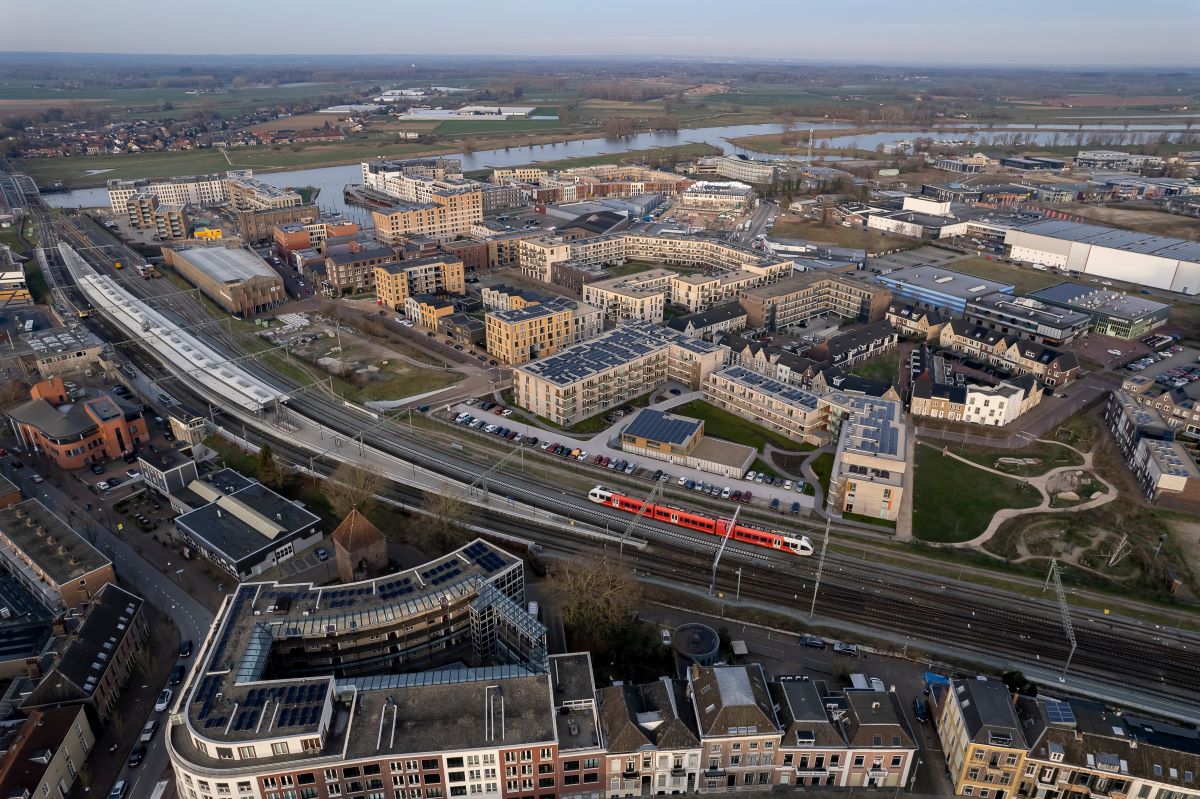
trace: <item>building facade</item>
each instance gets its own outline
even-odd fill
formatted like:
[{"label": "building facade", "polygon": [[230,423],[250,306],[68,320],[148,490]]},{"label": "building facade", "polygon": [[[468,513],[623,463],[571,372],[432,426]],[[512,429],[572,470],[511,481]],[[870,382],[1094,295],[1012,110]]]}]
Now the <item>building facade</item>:
[{"label": "building facade", "polygon": [[374,267],[374,286],[377,299],[384,305],[394,310],[402,311],[409,297],[424,294],[463,294],[465,290],[465,271],[463,261],[456,256],[442,255],[403,261],[390,261]]},{"label": "building facade", "polygon": [[117,398],[106,394],[71,403],[61,377],[55,377],[35,385],[31,391],[32,399],[9,410],[10,421],[17,437],[25,448],[45,454],[60,468],[70,470],[82,468],[90,463],[104,461],[129,454],[151,438],[140,407],[127,406]]},{"label": "building facade", "polygon": [[810,320],[822,315],[833,314],[846,319],[874,322],[883,319],[891,300],[891,293],[886,289],[850,274],[828,273],[810,271],[792,275],[770,285],[748,288],[741,292],[740,302],[747,312],[749,327],[781,330],[805,325]]},{"label": "building facade", "polygon": [[276,308],[287,300],[282,278],[262,259],[248,251],[220,246],[172,249],[163,247],[162,253],[167,263],[218,305],[231,314],[247,319]]}]

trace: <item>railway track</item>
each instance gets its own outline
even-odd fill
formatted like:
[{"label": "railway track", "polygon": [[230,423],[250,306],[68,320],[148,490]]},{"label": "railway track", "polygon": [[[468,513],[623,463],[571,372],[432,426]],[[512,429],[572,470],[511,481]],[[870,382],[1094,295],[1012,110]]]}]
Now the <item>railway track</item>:
[{"label": "railway track", "polygon": [[[1069,651],[1057,604],[896,567],[889,567],[830,551],[817,600],[821,615],[912,638],[941,641],[965,650],[1008,657],[1015,661],[1057,667],[1064,662]],[[1200,638],[1188,633],[1156,631],[1139,622],[1077,608],[1071,611],[1078,643],[1072,671],[1118,685],[1141,680],[1143,689],[1165,697],[1195,698],[1200,681]],[[815,559],[791,558],[747,546],[729,545],[722,563],[743,566],[742,595],[792,611],[807,609],[815,579]],[[636,555],[636,569],[650,575],[706,588],[717,541],[640,519],[632,527],[637,536],[650,542],[650,551]],[[610,530],[625,530],[629,517],[507,468],[491,477],[489,489],[525,504]],[[370,447],[467,484],[480,476],[479,464],[442,452],[430,451],[393,424],[373,432]],[[126,280],[129,288],[144,299],[161,301],[183,325],[203,325],[204,336],[235,358],[241,353],[236,341],[201,309],[182,300],[166,281]],[[295,393],[287,407],[350,439],[376,422],[372,418],[320,393]],[[575,554],[596,549],[572,540],[560,531],[524,525],[525,534],[542,545]],[[394,474],[389,497],[408,505],[419,505],[423,494]],[[312,455],[291,445],[282,434],[269,437],[277,451],[304,462]],[[718,576],[716,586],[732,594],[734,588],[728,564]],[[287,382],[252,362],[247,365],[260,376],[282,386]],[[512,520],[485,513],[487,525],[512,530]],[[205,415],[206,399],[197,396],[194,410]],[[80,233],[83,241],[95,243],[96,237]]]}]

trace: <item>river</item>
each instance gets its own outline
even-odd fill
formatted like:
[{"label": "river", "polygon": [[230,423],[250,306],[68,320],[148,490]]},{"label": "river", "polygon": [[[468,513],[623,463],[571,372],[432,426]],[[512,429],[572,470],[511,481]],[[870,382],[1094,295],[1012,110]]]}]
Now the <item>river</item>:
[{"label": "river", "polygon": [[[742,152],[763,159],[796,158],[777,154],[753,152],[734,147],[727,140],[741,137],[783,132],[779,123],[767,123],[686,129],[675,132],[647,132],[620,139],[597,138],[581,139],[558,143],[444,154],[444,157],[461,159],[465,171],[530,164],[540,162],[601,155],[703,142],[727,151]],[[364,210],[344,204],[342,193],[345,184],[362,182],[359,164],[339,166],[259,173],[255,176],[274,187],[314,186],[320,189],[318,203],[325,210],[341,212],[360,222],[368,221]],[[868,133],[817,140],[813,155],[820,158],[820,145],[823,141],[830,148],[854,146],[870,150],[878,145],[922,137],[941,139],[960,138],[970,130],[974,138],[1004,135],[1002,131],[993,131],[966,123],[947,123],[936,130],[922,129]],[[103,187],[45,195],[45,202],[54,207],[93,207],[108,205],[107,194]],[[1046,124],[1068,129],[1069,133],[1057,133],[1062,141],[1076,132],[1116,132],[1126,130],[1125,125],[1075,123],[1060,121]],[[1056,133],[1024,124],[1004,124],[1006,128],[1018,128],[1027,139],[1042,144],[1051,142]],[[1188,127],[1184,123],[1150,124],[1137,123],[1129,126],[1129,132],[1157,133],[1183,131]],[[845,129],[847,122],[801,123],[796,125],[802,139],[804,130]],[[841,160],[832,156],[826,160]]]}]

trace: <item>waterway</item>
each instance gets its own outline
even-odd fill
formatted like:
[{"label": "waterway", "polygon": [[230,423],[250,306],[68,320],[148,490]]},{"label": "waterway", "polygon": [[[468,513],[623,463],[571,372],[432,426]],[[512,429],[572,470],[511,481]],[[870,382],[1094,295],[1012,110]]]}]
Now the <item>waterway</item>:
[{"label": "waterway", "polygon": [[[729,139],[782,132],[783,128],[779,123],[717,126],[676,131],[646,132],[619,139],[599,138],[581,139],[558,143],[474,151],[470,153],[449,153],[444,156],[461,159],[465,171],[530,164],[667,147],[690,143],[703,142],[730,152],[741,152],[763,159],[796,158],[779,154],[748,151],[731,145]],[[318,203],[325,210],[341,212],[362,223],[367,215],[362,210],[345,204],[341,193],[345,184],[361,182],[361,167],[357,164],[339,166],[257,173],[258,178],[273,186],[312,186],[320,189]],[[987,139],[1006,135],[1002,130],[994,131],[965,123],[948,123],[935,130],[921,129],[868,133],[817,140],[813,149],[814,158],[821,158],[821,143],[830,148],[853,147],[871,150],[878,145],[924,137],[945,140],[960,138]],[[1059,121],[1038,126],[1031,124],[1004,124],[1005,128],[1019,129],[1022,138],[1030,143],[1050,144],[1056,135],[1064,145],[1074,144],[1074,134],[1128,131],[1130,135],[1140,132],[1147,136],[1165,132],[1185,131],[1188,126],[1183,123],[1090,124]],[[45,195],[46,203],[56,207],[94,207],[107,205],[107,192],[102,187]],[[847,122],[797,124],[802,139],[804,130],[845,129]],[[1060,127],[1070,132],[1050,131],[1045,127]],[[824,160],[841,160],[835,156],[827,156]]]}]

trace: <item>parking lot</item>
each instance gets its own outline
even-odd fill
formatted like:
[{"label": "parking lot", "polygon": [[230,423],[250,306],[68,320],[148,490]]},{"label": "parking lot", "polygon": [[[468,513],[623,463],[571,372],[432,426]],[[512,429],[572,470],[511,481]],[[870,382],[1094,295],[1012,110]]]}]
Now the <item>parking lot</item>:
[{"label": "parking lot", "polygon": [[1124,377],[1131,373],[1150,378],[1165,388],[1171,389],[1182,388],[1200,379],[1200,350],[1194,347],[1175,344],[1168,348],[1161,349],[1155,354],[1144,356],[1127,364],[1121,371]]}]

